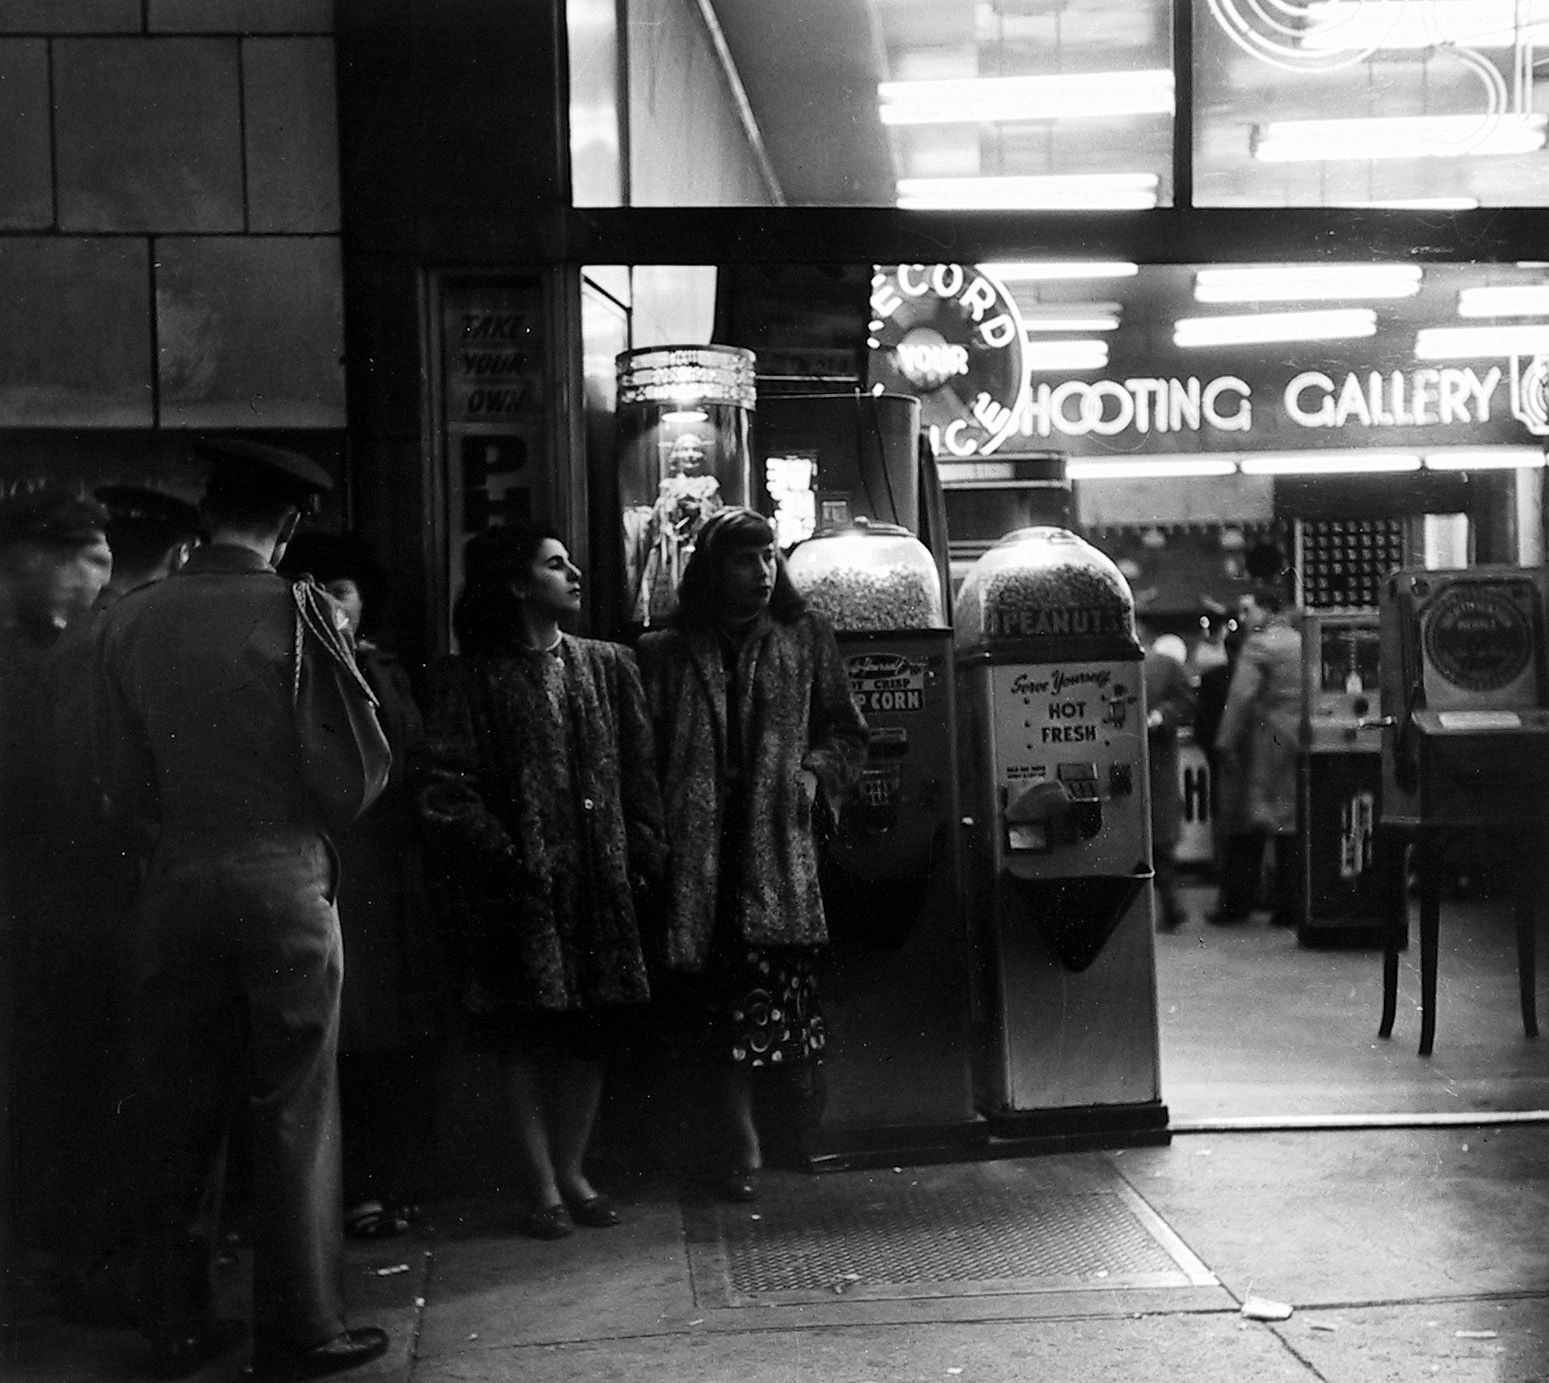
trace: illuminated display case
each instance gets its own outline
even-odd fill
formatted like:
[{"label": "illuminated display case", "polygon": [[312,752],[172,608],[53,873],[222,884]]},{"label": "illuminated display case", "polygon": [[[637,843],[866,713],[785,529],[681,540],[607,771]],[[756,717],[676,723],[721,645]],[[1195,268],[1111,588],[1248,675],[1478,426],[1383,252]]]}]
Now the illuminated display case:
[{"label": "illuminated display case", "polygon": [[795,547],[787,560],[791,579],[814,610],[828,618],[839,633],[945,629],[946,625],[938,568],[929,550],[904,527],[859,520],[851,526],[821,530],[813,537]]},{"label": "illuminated display case", "polygon": [[677,587],[701,526],[720,508],[748,503],[750,466],[749,421],[755,403],[754,354],[744,349],[721,346],[663,346],[624,352],[616,357],[618,456],[628,622],[640,628],[658,624],[675,612]]}]

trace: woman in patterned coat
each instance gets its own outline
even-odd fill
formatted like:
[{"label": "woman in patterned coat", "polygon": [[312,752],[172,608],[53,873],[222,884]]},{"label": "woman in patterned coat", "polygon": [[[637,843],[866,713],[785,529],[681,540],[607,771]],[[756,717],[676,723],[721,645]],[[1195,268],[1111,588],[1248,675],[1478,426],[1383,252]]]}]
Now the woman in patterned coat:
[{"label": "woman in patterned coat", "polygon": [[666,966],[692,978],[689,993],[707,1039],[732,1158],[718,1188],[730,1200],[753,1199],[763,1158],[752,1103],[751,1073],[819,1060],[825,1037],[816,993],[816,960],[827,933],[818,884],[812,825],[818,795],[835,811],[863,767],[868,736],[830,627],[807,608],[787,577],[768,521],[751,511],[734,507],[715,514],[701,530],[678,593],[680,610],[674,627],[642,637],[639,654],[656,731],[671,861],[663,894]]},{"label": "woman in patterned coat", "polygon": [[599,1227],[618,1223],[617,1209],[589,1183],[582,1165],[600,1100],[604,1057],[622,1045],[650,996],[634,899],[659,878],[665,856],[651,732],[636,664],[623,647],[562,634],[558,622],[580,609],[580,575],[552,528],[492,529],[468,542],[467,579],[453,618],[463,655],[438,667],[432,695],[420,798],[460,936],[470,1044],[502,1055],[516,1117],[513,1131],[530,1198],[524,1231],[538,1238],[562,1238],[578,1223]]}]

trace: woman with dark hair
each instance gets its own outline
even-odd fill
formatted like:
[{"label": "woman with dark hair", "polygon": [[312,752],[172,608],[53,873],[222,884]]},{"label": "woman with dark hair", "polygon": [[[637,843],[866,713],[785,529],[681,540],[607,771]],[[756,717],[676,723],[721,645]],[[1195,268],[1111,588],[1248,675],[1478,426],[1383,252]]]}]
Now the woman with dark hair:
[{"label": "woman with dark hair", "polygon": [[336,602],[355,641],[356,662],[378,699],[378,716],[394,757],[387,787],[367,813],[337,840],[341,873],[337,901],[346,962],[340,1012],[339,1077],[346,1235],[359,1239],[393,1237],[409,1227],[426,1192],[435,1127],[435,1073],[444,1038],[441,992],[430,934],[422,864],[420,825],[407,770],[423,739],[423,723],[404,664],[388,648],[362,631],[373,628],[383,608],[382,574],[368,546],[351,536],[302,533],[288,546],[282,566],[286,574],[310,574]]},{"label": "woman with dark hair", "polygon": [[763,1155],[753,1110],[753,1072],[804,1068],[821,1058],[826,1036],[817,1002],[816,961],[827,934],[819,891],[812,825],[817,795],[834,811],[860,775],[866,753],[867,727],[851,696],[846,670],[829,625],[807,609],[787,575],[768,521],[750,510],[731,507],[712,516],[701,530],[678,592],[679,612],[672,628],[643,636],[639,651],[657,737],[671,860],[663,893],[666,967],[687,980],[690,1009],[709,1054],[730,1153],[717,1187],[727,1199],[750,1201],[756,1194]]},{"label": "woman with dark hair", "polygon": [[554,528],[530,525],[490,530],[471,539],[466,548],[466,580],[453,615],[462,653],[436,668],[420,797],[461,944],[463,997],[470,1045],[502,1057],[515,1116],[515,1146],[529,1200],[522,1230],[535,1238],[560,1239],[578,1224],[602,1228],[619,1222],[615,1204],[591,1185],[583,1165],[599,1105],[605,1060],[627,1041],[650,994],[634,900],[659,878],[665,855],[650,725],[635,659],[621,646],[564,634],[559,624],[580,610],[581,576]]}]

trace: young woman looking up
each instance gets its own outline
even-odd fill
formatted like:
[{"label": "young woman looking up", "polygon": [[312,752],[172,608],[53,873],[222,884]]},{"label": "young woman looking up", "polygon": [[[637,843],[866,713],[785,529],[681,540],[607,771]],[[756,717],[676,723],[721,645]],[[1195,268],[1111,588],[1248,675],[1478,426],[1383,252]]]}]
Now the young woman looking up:
[{"label": "young woman looking up", "polygon": [[665,856],[650,726],[635,659],[618,645],[570,636],[560,626],[580,609],[581,577],[556,531],[543,525],[488,530],[468,542],[465,584],[453,614],[461,654],[436,669],[420,798],[462,942],[463,996],[470,1045],[498,1053],[504,1061],[514,1116],[514,1145],[529,1196],[522,1228],[536,1238],[562,1238],[578,1223],[598,1227],[618,1223],[617,1207],[589,1182],[583,1164],[600,1099],[605,1059],[626,1041],[650,997],[634,900],[660,876]]}]

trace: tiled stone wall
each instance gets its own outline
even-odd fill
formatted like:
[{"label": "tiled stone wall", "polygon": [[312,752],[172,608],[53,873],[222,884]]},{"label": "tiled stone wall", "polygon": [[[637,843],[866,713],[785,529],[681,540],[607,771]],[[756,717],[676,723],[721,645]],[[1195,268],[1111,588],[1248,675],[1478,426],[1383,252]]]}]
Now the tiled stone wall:
[{"label": "tiled stone wall", "polygon": [[333,6],[330,0],[0,0],[0,380],[0,428],[340,428],[344,427],[343,317]]}]

